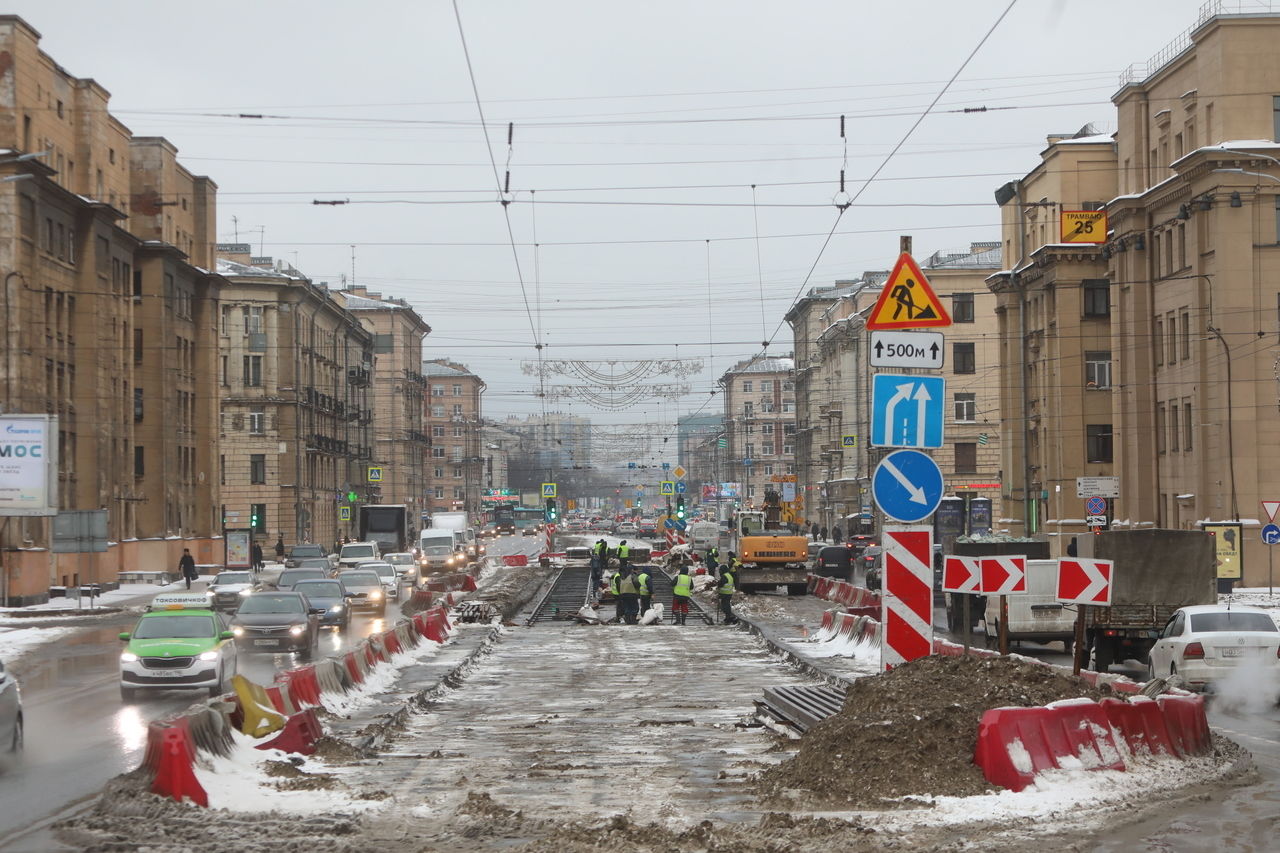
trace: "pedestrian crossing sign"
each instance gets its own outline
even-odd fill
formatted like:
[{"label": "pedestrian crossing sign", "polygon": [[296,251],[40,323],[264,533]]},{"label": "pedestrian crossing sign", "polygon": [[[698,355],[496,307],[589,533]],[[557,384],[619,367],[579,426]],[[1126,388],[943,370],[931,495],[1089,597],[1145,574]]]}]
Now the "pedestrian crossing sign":
[{"label": "pedestrian crossing sign", "polygon": [[857,438],[856,434],[847,434],[842,436],[842,447],[851,448],[856,448],[857,444]]},{"label": "pedestrian crossing sign", "polygon": [[663,495],[675,495],[675,485],[674,481],[662,481],[660,485],[661,487],[660,493]]},{"label": "pedestrian crossing sign", "polygon": [[369,466],[367,470],[367,481],[371,483],[382,482],[383,480],[383,468],[380,466]]},{"label": "pedestrian crossing sign", "polygon": [[872,330],[929,328],[951,326],[952,322],[950,315],[914,260],[908,253],[902,253],[887,280],[877,302],[867,318],[866,328]]},{"label": "pedestrian crossing sign", "polygon": [[341,506],[339,509],[339,520],[348,521],[351,519],[351,506]]},{"label": "pedestrian crossing sign", "polygon": [[542,496],[545,498],[553,498],[557,497],[557,483],[542,483]]}]

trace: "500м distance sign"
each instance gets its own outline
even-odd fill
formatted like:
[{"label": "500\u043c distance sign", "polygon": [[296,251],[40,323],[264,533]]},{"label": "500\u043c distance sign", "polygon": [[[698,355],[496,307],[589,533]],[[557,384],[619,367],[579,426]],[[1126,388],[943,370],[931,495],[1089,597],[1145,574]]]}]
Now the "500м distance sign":
[{"label": "500\u043c distance sign", "polygon": [[883,367],[901,369],[942,369],[945,357],[944,334],[935,332],[882,331],[873,331],[871,335],[870,362],[873,367]]}]

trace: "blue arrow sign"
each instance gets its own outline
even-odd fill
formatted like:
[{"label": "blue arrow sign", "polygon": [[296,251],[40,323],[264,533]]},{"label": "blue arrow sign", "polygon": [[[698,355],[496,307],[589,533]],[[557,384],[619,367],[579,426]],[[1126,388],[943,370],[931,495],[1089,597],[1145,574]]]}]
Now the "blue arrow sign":
[{"label": "blue arrow sign", "polygon": [[942,377],[877,374],[873,376],[873,403],[871,441],[875,446],[937,448],[943,445],[945,399],[945,381]]},{"label": "blue arrow sign", "polygon": [[683,520],[676,520],[673,522],[675,529],[683,531],[687,528],[687,522]]},{"label": "blue arrow sign", "polygon": [[675,487],[677,494],[684,494],[687,489],[686,485],[684,481],[678,481]]},{"label": "blue arrow sign", "polygon": [[1261,531],[1262,541],[1268,545],[1275,545],[1280,544],[1280,526],[1272,523],[1264,526]]},{"label": "blue arrow sign", "polygon": [[664,529],[675,529],[675,523],[673,519],[669,518],[664,520]]},{"label": "blue arrow sign", "polygon": [[942,473],[935,461],[925,454],[914,450],[898,450],[887,455],[876,468],[872,480],[872,495],[876,503],[888,517],[904,523],[914,523],[931,515],[937,508],[942,498],[944,485]]}]

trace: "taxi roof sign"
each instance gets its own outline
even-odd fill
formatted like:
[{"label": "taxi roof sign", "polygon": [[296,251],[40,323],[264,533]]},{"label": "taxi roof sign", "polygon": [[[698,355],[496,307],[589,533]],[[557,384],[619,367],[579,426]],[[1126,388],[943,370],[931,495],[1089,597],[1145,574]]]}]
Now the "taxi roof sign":
[{"label": "taxi roof sign", "polygon": [[191,609],[210,609],[209,599],[206,593],[184,592],[163,594],[155,596],[150,603],[149,610]]},{"label": "taxi roof sign", "polygon": [[905,329],[944,327],[952,325],[952,318],[912,257],[906,253],[902,253],[889,276],[879,297],[866,322],[866,328],[870,330]]}]

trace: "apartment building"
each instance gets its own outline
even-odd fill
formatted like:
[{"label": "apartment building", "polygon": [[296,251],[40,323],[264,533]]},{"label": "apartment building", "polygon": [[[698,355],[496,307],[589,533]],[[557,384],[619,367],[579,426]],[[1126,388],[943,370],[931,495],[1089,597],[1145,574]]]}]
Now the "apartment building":
[{"label": "apartment building", "polygon": [[340,301],[373,336],[374,366],[371,391],[373,414],[373,460],[382,470],[382,482],[371,486],[371,497],[379,503],[407,505],[410,519],[416,523],[427,506],[429,484],[428,473],[431,440],[424,423],[427,380],[421,372],[423,338],[431,332],[430,327],[407,302],[354,286],[337,294]]},{"label": "apartment building", "polygon": [[183,547],[191,547],[201,563],[215,560],[216,498],[212,397],[212,361],[205,353],[217,296],[217,278],[208,272],[216,186],[180,166],[174,147],[159,138],[138,138],[109,111],[110,92],[92,79],[75,77],[40,49],[40,33],[16,15],[0,15],[0,52],[10,64],[0,80],[0,148],[14,153],[0,157],[0,210],[12,225],[0,239],[0,271],[5,309],[3,375],[5,411],[58,416],[59,500],[62,510],[107,510],[109,548],[99,555],[50,554],[48,519],[16,518],[0,535],[4,573],[0,592],[11,604],[42,600],[52,586],[112,580],[121,567],[174,568]]},{"label": "apartment building", "polygon": [[790,492],[783,484],[795,482],[795,408],[794,361],[790,356],[778,357],[759,356],[740,361],[722,375],[719,382],[723,390],[725,429],[727,445],[724,462],[725,482],[739,483],[739,499],[742,506],[762,507],[766,489]]},{"label": "apartment building", "polygon": [[475,517],[481,512],[480,494],[486,480],[485,463],[481,452],[482,410],[481,396],[487,384],[462,364],[440,359],[422,363],[422,372],[429,386],[424,423],[430,433],[431,447],[430,491],[427,500],[427,513],[446,511],[465,510]]},{"label": "apartment building", "polygon": [[1088,126],[1077,133],[1050,135],[1037,165],[1025,177],[1002,186],[995,195],[1001,208],[1004,267],[986,280],[994,299],[999,347],[995,363],[999,398],[1003,511],[995,517],[1015,535],[1046,533],[1060,552],[1070,537],[1086,531],[1084,508],[1076,493],[1076,477],[1115,475],[1116,387],[1114,372],[1111,284],[1101,245],[1061,243],[1060,224],[1063,210],[1098,210],[1116,195],[1116,145],[1110,135],[1096,135]]},{"label": "apartment building", "polygon": [[331,545],[341,538],[357,536],[358,504],[373,498],[367,469],[374,464],[373,399],[374,335],[324,285],[315,283],[290,266],[251,256],[248,244],[219,244],[217,270],[224,280],[218,326],[220,410],[220,482],[223,513],[228,528],[252,528],[260,542],[318,542]]}]

